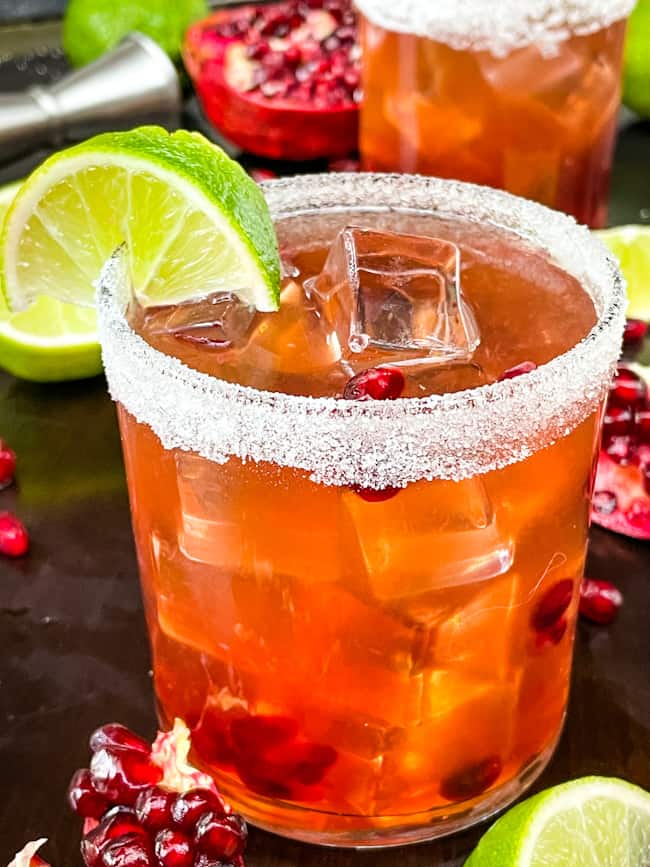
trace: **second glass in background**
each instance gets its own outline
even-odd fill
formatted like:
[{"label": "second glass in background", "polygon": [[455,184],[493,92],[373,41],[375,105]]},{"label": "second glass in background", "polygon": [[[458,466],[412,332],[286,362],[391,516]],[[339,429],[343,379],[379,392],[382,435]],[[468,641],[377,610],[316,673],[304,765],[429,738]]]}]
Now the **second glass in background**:
[{"label": "second glass in background", "polygon": [[464,180],[499,188],[572,214],[578,221],[597,228],[606,224],[610,173],[620,99],[620,80],[626,17],[635,3],[628,0],[584,0],[578,5],[561,0],[492,2],[474,0],[461,6],[447,1],[430,4],[424,0],[395,5],[391,0],[360,0],[364,91],[360,136],[363,166],[365,170],[414,172]]}]

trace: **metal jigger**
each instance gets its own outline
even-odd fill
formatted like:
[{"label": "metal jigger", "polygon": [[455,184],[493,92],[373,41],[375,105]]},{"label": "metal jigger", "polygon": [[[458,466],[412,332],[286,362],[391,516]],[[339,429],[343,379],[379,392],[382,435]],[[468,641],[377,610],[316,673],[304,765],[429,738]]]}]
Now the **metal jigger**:
[{"label": "metal jigger", "polygon": [[141,123],[156,123],[171,127],[177,126],[181,102],[180,86],[176,69],[164,51],[151,39],[139,33],[133,33],[122,40],[116,48],[91,64],[69,74],[58,82],[48,86],[31,86],[25,92],[0,95],[0,164],[43,147],[59,147],[68,142],[81,140],[101,131],[127,128]]}]

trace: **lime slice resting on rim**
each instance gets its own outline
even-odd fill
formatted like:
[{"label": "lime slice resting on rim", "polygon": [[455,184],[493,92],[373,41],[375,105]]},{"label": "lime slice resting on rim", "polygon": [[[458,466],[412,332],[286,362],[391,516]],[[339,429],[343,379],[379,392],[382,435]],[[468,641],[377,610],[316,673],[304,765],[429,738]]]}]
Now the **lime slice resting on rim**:
[{"label": "lime slice resting on rim", "polygon": [[602,777],[585,777],[546,790],[513,807],[487,831],[464,867],[624,867],[646,867],[650,861],[650,794],[638,787],[619,779]]},{"label": "lime slice resting on rim", "polygon": [[181,130],[171,134],[158,127],[144,127],[127,132],[102,134],[50,157],[23,183],[6,216],[0,239],[0,249],[3,259],[2,288],[11,309],[24,309],[37,292],[77,304],[94,305],[95,283],[105,262],[119,245],[126,242],[132,290],[143,306],[177,303],[197,299],[219,291],[230,291],[261,311],[277,310],[279,296],[280,264],[273,224],[261,190],[239,165],[201,135]]}]

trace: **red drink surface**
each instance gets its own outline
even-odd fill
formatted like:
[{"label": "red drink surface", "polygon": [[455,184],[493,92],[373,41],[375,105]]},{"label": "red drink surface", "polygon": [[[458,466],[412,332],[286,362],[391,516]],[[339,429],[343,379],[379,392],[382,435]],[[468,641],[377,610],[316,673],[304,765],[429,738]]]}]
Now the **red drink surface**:
[{"label": "red drink surface", "polygon": [[[584,563],[596,418],[593,414],[567,436],[519,463],[463,481],[421,480],[382,499],[349,488],[316,484],[304,470],[231,458],[221,466],[190,452],[163,448],[155,434],[121,408],[120,414],[136,540],[152,648],[156,695],[163,725],[180,716],[193,728],[193,759],[213,774],[233,805],[255,823],[304,839],[344,843],[408,840],[430,836],[437,822],[467,824],[463,816],[485,798],[486,811],[542,768],[557,740],[566,705],[579,586]],[[336,232],[348,223],[452,240],[461,249],[461,287],[475,314],[482,340],[470,363],[443,367],[426,363],[403,367],[407,396],[456,390],[494,381],[520,362],[544,363],[575,345],[597,321],[593,303],[580,284],[520,238],[488,226],[421,215],[349,214],[330,217],[295,217],[276,224],[284,260],[297,276],[285,279],[280,312],[255,315],[245,339],[230,347],[178,337],[179,310],[130,311],[132,324],[156,348],[210,374],[257,387],[300,394],[341,396],[351,374],[332,351],[331,329],[301,286],[321,270]],[[396,353],[370,349],[350,361],[352,372],[397,359]]]},{"label": "red drink surface", "polygon": [[557,45],[556,51],[544,53],[535,45],[519,48],[502,58],[485,51],[458,50],[425,37],[388,31],[362,17],[364,98],[359,139],[365,170],[413,172],[495,186],[572,214],[580,222],[596,227],[605,225],[610,171],[620,97],[620,72],[626,21],[619,21],[588,35],[575,35]]}]

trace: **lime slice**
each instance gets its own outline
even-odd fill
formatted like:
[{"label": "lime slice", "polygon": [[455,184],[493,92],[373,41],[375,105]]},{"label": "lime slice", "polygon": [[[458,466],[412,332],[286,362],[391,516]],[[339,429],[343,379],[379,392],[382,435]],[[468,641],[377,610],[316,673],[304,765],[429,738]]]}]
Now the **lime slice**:
[{"label": "lime slice", "polygon": [[[0,295],[0,365],[14,375],[22,378],[40,382],[83,378],[98,375],[102,369],[100,351],[96,333],[95,314],[93,310],[64,303],[41,295],[25,312],[10,314]],[[0,188],[0,226],[8,208],[20,188],[20,182]]]},{"label": "lime slice", "polygon": [[585,777],[544,791],[512,808],[490,828],[466,863],[464,867],[646,867],[650,862],[650,795],[640,788],[618,779],[601,777]]},{"label": "lime slice", "polygon": [[628,20],[626,36],[623,83],[623,102],[642,117],[646,118],[650,117],[650,52],[648,46],[650,39],[650,0],[638,0],[638,1]]},{"label": "lime slice", "polygon": [[627,283],[628,305],[628,316],[650,321],[650,225],[626,225],[598,231],[595,233],[609,248],[619,261]]},{"label": "lime slice", "polygon": [[218,291],[230,291],[263,312],[278,309],[280,266],[276,239],[269,211],[260,188],[241,167],[201,135],[181,130],[171,134],[158,127],[144,127],[132,131],[99,135],[79,145],[53,155],[24,182],[7,213],[0,241],[0,252],[4,260],[2,286],[11,309],[24,309],[37,291],[63,301],[93,306],[94,286],[103,265],[118,246],[126,242],[133,291],[143,306],[168,304],[197,299]]}]

